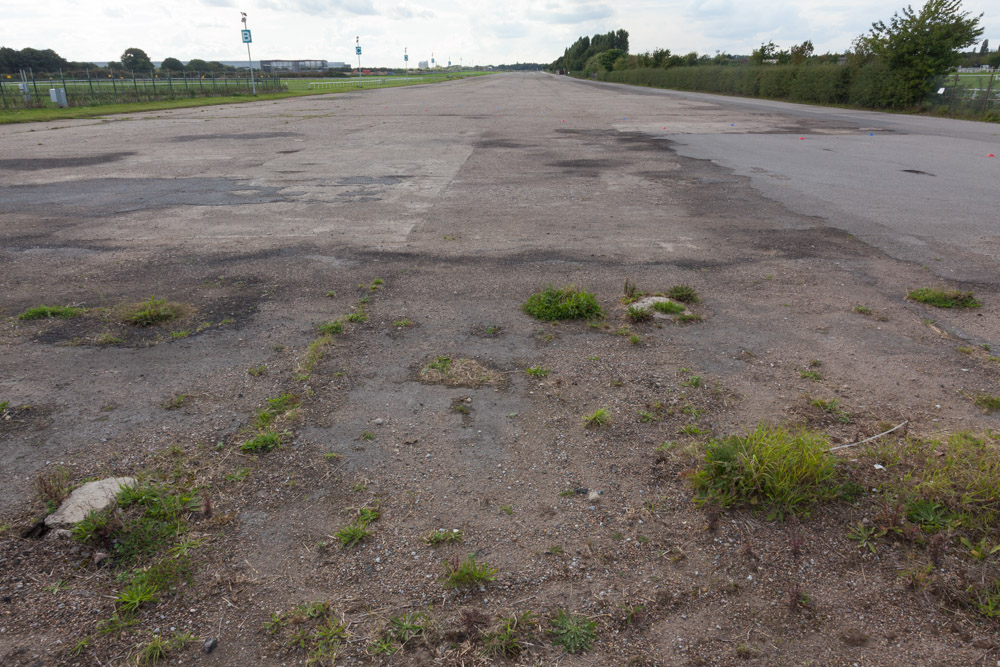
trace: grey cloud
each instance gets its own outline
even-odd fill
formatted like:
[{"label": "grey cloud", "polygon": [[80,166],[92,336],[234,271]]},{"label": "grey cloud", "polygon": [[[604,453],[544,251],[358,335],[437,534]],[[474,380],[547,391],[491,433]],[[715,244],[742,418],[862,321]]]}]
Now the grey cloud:
[{"label": "grey cloud", "polygon": [[235,0],[201,0],[204,5],[215,7],[228,7],[233,8],[237,6]]}]

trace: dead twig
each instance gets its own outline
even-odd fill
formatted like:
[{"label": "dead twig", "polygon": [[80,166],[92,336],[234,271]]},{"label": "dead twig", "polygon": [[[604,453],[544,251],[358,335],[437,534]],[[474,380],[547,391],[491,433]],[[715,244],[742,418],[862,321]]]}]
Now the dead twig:
[{"label": "dead twig", "polygon": [[894,427],[888,430],[860,441],[831,448],[829,451],[834,451],[851,447],[867,443],[881,437],[893,432],[901,428],[909,423],[909,419]]}]

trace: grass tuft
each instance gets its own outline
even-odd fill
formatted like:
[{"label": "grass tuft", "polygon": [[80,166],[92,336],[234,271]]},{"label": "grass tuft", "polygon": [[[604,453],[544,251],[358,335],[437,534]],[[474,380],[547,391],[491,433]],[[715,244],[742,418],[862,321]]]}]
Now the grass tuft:
[{"label": "grass tuft", "polygon": [[605,408],[598,408],[594,413],[584,416],[583,420],[585,427],[601,427],[611,422],[611,416],[609,411]]},{"label": "grass tuft", "polygon": [[671,300],[689,304],[699,302],[700,298],[694,288],[685,284],[682,284],[670,287],[666,294]]},{"label": "grass tuft", "polygon": [[571,286],[560,289],[550,285],[542,290],[530,296],[528,300],[522,307],[525,313],[537,319],[546,321],[582,319],[595,319],[603,317],[603,311],[594,294],[584,291],[577,291]]},{"label": "grass tuft", "polygon": [[146,327],[173,320],[179,316],[179,310],[176,304],[169,303],[164,299],[158,299],[152,297],[147,301],[139,304],[125,315],[124,320],[133,326]]},{"label": "grass tuft", "polygon": [[770,509],[770,517],[782,517],[786,513],[803,511],[813,503],[835,497],[837,489],[835,463],[829,452],[829,443],[824,435],[804,430],[792,433],[779,426],[760,424],[756,430],[741,436],[710,440],[707,444],[702,464],[693,477],[698,501],[702,503],[714,502],[724,507],[740,505]]},{"label": "grass tuft", "polygon": [[974,298],[973,292],[962,292],[955,290],[941,290],[933,288],[920,288],[910,292],[907,297],[911,300],[940,308],[979,308],[982,304]]},{"label": "grass tuft", "polygon": [[316,327],[319,333],[325,335],[339,335],[343,333],[344,329],[344,323],[340,320],[333,320],[331,321],[323,322],[317,325]]},{"label": "grass tuft", "polygon": [[75,307],[65,306],[49,306],[41,305],[29,309],[19,315],[17,319],[26,321],[42,319],[59,318],[66,319],[78,317],[84,312],[84,309]]},{"label": "grass tuft", "polygon": [[456,558],[445,561],[443,565],[445,572],[444,585],[449,588],[468,588],[484,585],[495,581],[498,570],[489,566],[486,562],[478,563],[474,554],[469,554],[465,559],[460,561]]},{"label": "grass tuft", "polygon": [[674,301],[658,301],[653,303],[653,309],[658,312],[664,314],[679,314],[685,312],[685,307],[679,303]]}]

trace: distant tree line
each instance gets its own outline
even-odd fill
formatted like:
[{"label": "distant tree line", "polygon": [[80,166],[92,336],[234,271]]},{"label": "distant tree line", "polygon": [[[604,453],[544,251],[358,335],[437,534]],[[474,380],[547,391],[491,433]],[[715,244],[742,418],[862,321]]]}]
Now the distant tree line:
[{"label": "distant tree line", "polygon": [[216,61],[207,61],[200,59],[192,59],[186,64],[174,57],[165,58],[159,68],[155,68],[151,60],[144,50],[132,47],[125,50],[118,61],[111,61],[105,66],[99,66],[92,62],[76,62],[67,60],[51,49],[42,50],[31,48],[26,48],[19,50],[0,46],[0,73],[15,73],[21,70],[30,70],[37,76],[54,76],[61,72],[67,76],[78,76],[88,71],[92,74],[107,74],[111,72],[135,72],[137,76],[145,76],[156,69],[161,74],[189,72],[213,72],[217,73],[236,72],[239,68]]},{"label": "distant tree line", "polygon": [[637,54],[628,54],[628,32],[620,30],[591,38],[581,37],[550,65],[551,70],[624,83],[822,103],[847,103],[873,108],[910,107],[920,103],[935,86],[935,78],[958,66],[983,64],[1000,67],[1000,53],[990,53],[986,40],[978,50],[962,54],[961,50],[976,44],[984,32],[979,25],[981,18],[962,11],[961,0],[928,0],[918,12],[907,6],[888,20],[873,22],[871,30],[855,39],[851,49],[843,54],[815,54],[813,43],[808,40],[785,49],[769,41],[745,57],[718,53],[714,57],[692,53],[678,55],[665,48]]}]

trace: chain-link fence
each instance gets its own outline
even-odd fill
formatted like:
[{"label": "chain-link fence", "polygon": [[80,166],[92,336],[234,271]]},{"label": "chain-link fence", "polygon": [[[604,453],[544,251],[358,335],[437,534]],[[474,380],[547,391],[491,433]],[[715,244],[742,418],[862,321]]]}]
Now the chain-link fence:
[{"label": "chain-link fence", "polygon": [[936,79],[933,92],[928,96],[927,102],[933,109],[949,115],[955,115],[993,120],[1000,120],[1000,73],[992,71],[969,73],[955,73]]},{"label": "chain-link fence", "polygon": [[285,87],[277,74],[254,73],[252,81],[249,72],[221,73],[186,72],[179,74],[150,72],[144,76],[131,72],[113,71],[109,74],[91,75],[88,71],[85,78],[67,78],[60,73],[56,76],[37,76],[28,69],[12,73],[0,73],[0,95],[3,110],[52,107],[64,105],[74,107],[198,97],[248,95],[255,90],[259,93],[284,91]]}]

